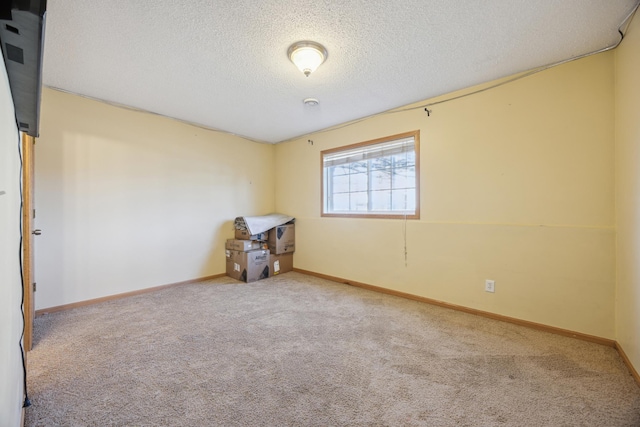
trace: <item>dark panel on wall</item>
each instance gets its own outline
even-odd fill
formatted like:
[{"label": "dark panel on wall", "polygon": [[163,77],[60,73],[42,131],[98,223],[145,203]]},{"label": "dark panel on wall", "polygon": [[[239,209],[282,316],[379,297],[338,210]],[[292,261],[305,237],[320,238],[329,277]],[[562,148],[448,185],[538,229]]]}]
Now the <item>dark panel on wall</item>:
[{"label": "dark panel on wall", "polygon": [[46,4],[46,0],[14,0],[7,2],[2,2],[0,9],[0,43],[5,64],[20,130],[34,137],[39,135],[39,121],[42,65],[44,41],[44,31]]}]

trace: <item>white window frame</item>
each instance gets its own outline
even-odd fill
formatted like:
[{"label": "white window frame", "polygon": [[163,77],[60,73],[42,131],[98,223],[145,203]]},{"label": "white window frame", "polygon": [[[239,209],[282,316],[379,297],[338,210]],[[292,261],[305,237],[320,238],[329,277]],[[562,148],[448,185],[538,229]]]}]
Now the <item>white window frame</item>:
[{"label": "white window frame", "polygon": [[[418,130],[327,150],[321,151],[321,217],[391,218],[420,219],[420,183],[419,162],[420,158],[419,143],[419,130]],[[358,163],[362,165],[365,161],[367,165],[367,171],[350,173],[349,177],[357,175],[361,176],[366,173],[366,189],[352,190],[350,181],[349,190],[340,194],[348,194],[350,199],[358,194],[362,196],[365,192],[367,196],[367,210],[339,210],[333,209],[332,204],[334,194],[332,190],[332,180],[336,178],[330,172],[330,168]],[[392,174],[389,192],[389,202],[388,209],[373,211],[372,202],[373,183],[371,164],[377,159],[389,157],[404,152],[415,152],[415,163],[397,167],[393,161],[386,170],[390,170]],[[415,204],[413,208],[393,210],[393,193],[413,189]],[[415,168],[415,186],[394,187],[394,181],[395,171],[407,170]],[[405,208],[407,208],[405,196]]]}]

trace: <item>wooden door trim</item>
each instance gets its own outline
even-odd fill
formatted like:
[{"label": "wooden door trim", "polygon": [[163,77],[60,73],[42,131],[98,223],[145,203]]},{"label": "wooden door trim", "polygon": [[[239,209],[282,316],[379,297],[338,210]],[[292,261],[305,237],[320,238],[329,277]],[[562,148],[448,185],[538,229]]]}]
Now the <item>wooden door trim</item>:
[{"label": "wooden door trim", "polygon": [[24,297],[23,301],[24,319],[24,329],[23,344],[26,351],[31,350],[33,341],[33,323],[35,311],[33,283],[34,279],[33,271],[34,267],[33,262],[33,237],[32,233],[33,227],[33,182],[34,178],[33,161],[33,154],[35,139],[25,133],[21,133],[22,155],[22,241],[23,249],[22,254],[23,266],[23,275]]}]

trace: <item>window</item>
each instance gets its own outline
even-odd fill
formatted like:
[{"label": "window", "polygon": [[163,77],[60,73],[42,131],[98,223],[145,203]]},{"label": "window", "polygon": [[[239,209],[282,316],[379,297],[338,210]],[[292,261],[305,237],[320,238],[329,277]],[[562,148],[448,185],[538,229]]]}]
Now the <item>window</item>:
[{"label": "window", "polygon": [[322,151],[321,155],[322,165],[322,216],[404,218],[419,219],[419,130],[338,148]]}]

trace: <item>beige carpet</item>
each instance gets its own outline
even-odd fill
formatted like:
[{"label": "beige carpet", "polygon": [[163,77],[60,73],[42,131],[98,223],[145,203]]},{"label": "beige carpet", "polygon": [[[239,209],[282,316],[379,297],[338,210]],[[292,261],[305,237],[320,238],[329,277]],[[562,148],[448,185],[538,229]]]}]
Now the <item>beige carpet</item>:
[{"label": "beige carpet", "polygon": [[26,410],[26,426],[599,426],[640,426],[640,390],[614,349],[310,277],[296,273],[290,273],[250,284],[223,278],[38,317],[35,322],[35,347],[29,354],[29,390],[33,406]]}]

